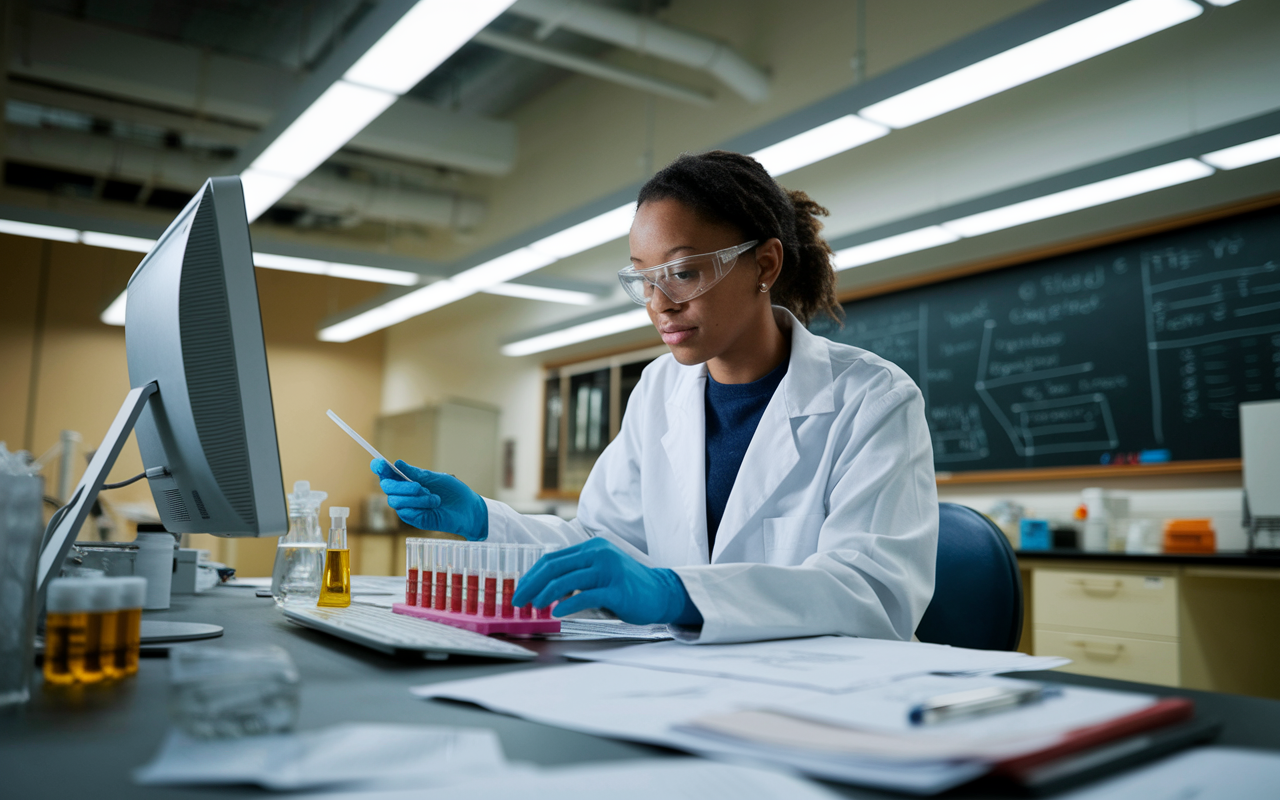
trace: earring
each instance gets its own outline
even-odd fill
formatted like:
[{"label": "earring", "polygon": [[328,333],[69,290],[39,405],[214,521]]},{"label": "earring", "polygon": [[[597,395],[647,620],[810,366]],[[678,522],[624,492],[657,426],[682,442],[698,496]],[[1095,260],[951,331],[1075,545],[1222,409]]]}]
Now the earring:
[{"label": "earring", "polygon": [[762,293],[768,292],[769,288],[766,283],[761,283],[758,290]]}]

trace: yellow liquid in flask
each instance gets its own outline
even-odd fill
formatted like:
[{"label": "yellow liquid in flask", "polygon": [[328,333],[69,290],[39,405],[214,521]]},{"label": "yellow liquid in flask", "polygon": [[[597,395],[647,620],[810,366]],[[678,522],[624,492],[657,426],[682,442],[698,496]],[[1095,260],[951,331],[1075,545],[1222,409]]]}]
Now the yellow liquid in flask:
[{"label": "yellow liquid in flask", "polygon": [[350,582],[350,549],[327,549],[318,604],[319,607],[348,607],[351,601]]}]

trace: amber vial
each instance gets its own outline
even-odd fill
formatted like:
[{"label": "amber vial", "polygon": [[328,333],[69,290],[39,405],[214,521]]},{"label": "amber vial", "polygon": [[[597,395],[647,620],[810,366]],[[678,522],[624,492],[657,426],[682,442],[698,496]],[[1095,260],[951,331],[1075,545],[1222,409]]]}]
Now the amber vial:
[{"label": "amber vial", "polygon": [[116,665],[116,648],[121,588],[119,579],[89,579],[87,591],[88,611],[85,629],[85,642],[83,667],[76,677],[80,682],[88,684],[119,677]]},{"label": "amber vial", "polygon": [[71,578],[59,578],[51,581],[48,588],[43,673],[45,683],[52,686],[69,685],[76,681],[76,675],[84,670],[85,643],[87,620],[87,580]]},{"label": "amber vial", "polygon": [[119,579],[121,587],[120,609],[117,614],[117,623],[116,646],[114,663],[117,674],[123,676],[137,674],[140,649],[140,625],[146,590],[146,579],[141,577],[128,577]]},{"label": "amber vial", "polygon": [[318,607],[348,607],[351,601],[350,588],[350,555],[347,546],[346,520],[350,510],[346,507],[330,507],[331,525],[329,533]]}]

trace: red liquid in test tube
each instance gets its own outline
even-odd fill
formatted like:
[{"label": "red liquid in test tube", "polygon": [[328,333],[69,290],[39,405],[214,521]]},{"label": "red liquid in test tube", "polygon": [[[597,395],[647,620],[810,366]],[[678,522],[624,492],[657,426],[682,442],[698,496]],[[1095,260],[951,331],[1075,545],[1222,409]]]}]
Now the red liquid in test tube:
[{"label": "red liquid in test tube", "polygon": [[515,615],[515,610],[511,602],[514,594],[516,582],[514,578],[503,578],[503,584],[502,611],[501,616],[504,618],[513,618]]},{"label": "red liquid in test tube", "polygon": [[474,615],[478,613],[479,575],[473,573],[466,576],[466,591],[465,606],[467,614]]},{"label": "red liquid in test tube", "polygon": [[434,609],[442,611],[447,609],[447,599],[446,594],[448,573],[443,571],[435,571],[434,600]]},{"label": "red liquid in test tube", "polygon": [[536,610],[536,619],[553,619],[552,614],[553,604],[546,607],[537,609]]},{"label": "red liquid in test tube", "polygon": [[450,606],[449,610],[454,613],[461,613],[463,609],[463,575],[460,571],[451,573],[450,596]]},{"label": "red liquid in test tube", "polygon": [[418,593],[419,571],[416,567],[409,569],[406,587],[406,604],[411,605],[418,605]]},{"label": "red liquid in test tube", "polygon": [[483,616],[490,617],[494,617],[496,613],[497,577],[486,576],[484,583],[484,591]]}]

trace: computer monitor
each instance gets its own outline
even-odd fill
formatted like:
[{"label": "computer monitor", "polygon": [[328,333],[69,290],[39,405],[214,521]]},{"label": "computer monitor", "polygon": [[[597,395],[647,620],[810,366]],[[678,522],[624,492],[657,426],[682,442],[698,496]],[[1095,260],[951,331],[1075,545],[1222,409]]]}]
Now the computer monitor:
[{"label": "computer monitor", "polygon": [[67,505],[57,512],[40,556],[37,579],[41,597],[50,579],[57,577],[79,530],[131,430],[135,432],[151,491],[165,529],[175,534],[196,532],[239,537],[279,536],[287,531],[287,513],[243,190],[238,177],[210,178],[171,224],[140,264],[128,282],[125,335],[131,390]]}]

